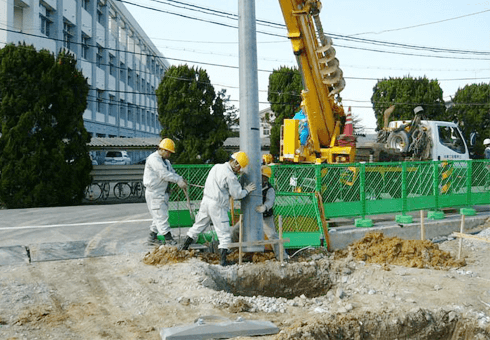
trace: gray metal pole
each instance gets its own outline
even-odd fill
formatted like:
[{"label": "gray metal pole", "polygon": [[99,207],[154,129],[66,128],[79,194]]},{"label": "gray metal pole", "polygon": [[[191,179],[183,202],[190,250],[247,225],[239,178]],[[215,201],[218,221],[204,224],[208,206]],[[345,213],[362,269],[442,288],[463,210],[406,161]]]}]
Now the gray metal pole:
[{"label": "gray metal pole", "polygon": [[[242,201],[241,208],[243,215],[243,241],[247,242],[263,240],[263,216],[255,211],[255,207],[262,204],[261,183],[261,174],[260,170],[261,164],[260,121],[259,117],[257,55],[256,33],[255,0],[238,0],[239,26],[239,87],[240,99],[239,103],[240,107],[240,148],[249,156],[249,164],[244,175],[244,183],[254,182],[258,188],[250,194]],[[248,246],[243,249],[247,252],[256,252],[265,250],[263,246]]]}]

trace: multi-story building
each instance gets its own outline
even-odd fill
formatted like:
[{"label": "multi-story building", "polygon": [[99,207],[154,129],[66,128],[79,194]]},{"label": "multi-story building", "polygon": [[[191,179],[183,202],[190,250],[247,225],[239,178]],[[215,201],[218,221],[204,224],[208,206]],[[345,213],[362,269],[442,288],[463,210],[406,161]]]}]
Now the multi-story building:
[{"label": "multi-story building", "polygon": [[75,54],[78,66],[87,78],[90,86],[87,108],[83,116],[87,131],[94,137],[158,137],[161,129],[157,116],[157,103],[155,93],[165,70],[170,66],[142,29],[121,2],[110,0],[0,0],[0,48],[10,43],[24,42],[29,45],[34,45],[38,50],[45,49],[57,53],[64,48]]}]

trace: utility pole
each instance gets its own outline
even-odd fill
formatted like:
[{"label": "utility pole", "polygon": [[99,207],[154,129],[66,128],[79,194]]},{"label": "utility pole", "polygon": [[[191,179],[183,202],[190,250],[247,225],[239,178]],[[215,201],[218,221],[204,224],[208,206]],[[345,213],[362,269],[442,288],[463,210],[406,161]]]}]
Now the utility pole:
[{"label": "utility pole", "polygon": [[[244,175],[244,183],[254,182],[258,188],[242,200],[241,208],[243,216],[243,235],[242,240],[246,242],[263,240],[263,216],[255,211],[255,207],[262,204],[261,183],[261,158],[260,127],[258,97],[257,45],[256,40],[255,0],[238,0],[239,28],[239,73],[240,137],[240,148],[249,156],[249,164]],[[264,250],[264,246],[246,246],[243,251],[250,252],[259,252]]]}]

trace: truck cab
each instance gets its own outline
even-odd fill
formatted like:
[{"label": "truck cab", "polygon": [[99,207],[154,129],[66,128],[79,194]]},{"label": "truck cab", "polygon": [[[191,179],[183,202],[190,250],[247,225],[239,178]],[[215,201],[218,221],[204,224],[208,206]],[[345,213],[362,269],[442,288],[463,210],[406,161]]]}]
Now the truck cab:
[{"label": "truck cab", "polygon": [[[439,121],[435,121],[421,120],[421,126],[427,133],[430,138],[431,145],[430,150],[430,159],[435,161],[442,160],[470,160],[468,149],[465,141],[457,125],[453,122]],[[388,141],[388,147],[395,148],[402,152],[406,151],[408,147],[406,144],[408,140],[399,139],[398,141]],[[402,120],[400,121],[393,121],[389,123],[388,130],[395,130],[404,126],[410,125],[411,121],[409,120]]]}]

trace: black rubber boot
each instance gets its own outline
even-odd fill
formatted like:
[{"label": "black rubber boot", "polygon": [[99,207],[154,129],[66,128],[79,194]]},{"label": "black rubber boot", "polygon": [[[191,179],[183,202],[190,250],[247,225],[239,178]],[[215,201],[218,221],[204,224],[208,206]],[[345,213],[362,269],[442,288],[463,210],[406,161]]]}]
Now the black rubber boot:
[{"label": "black rubber boot", "polygon": [[221,258],[220,259],[220,265],[223,266],[228,266],[233,264],[227,261],[227,257],[228,249],[220,249]]},{"label": "black rubber boot", "polygon": [[151,231],[148,238],[147,243],[147,245],[152,246],[159,246],[163,244],[161,240],[158,239],[158,236],[156,232]]},{"label": "black rubber boot", "polygon": [[171,232],[166,233],[168,234],[164,234],[165,242],[166,245],[170,245],[173,246],[177,245],[177,241],[174,239],[173,238]]},{"label": "black rubber boot", "polygon": [[179,250],[188,250],[189,247],[194,241],[191,237],[187,236],[184,243],[180,248]]}]

